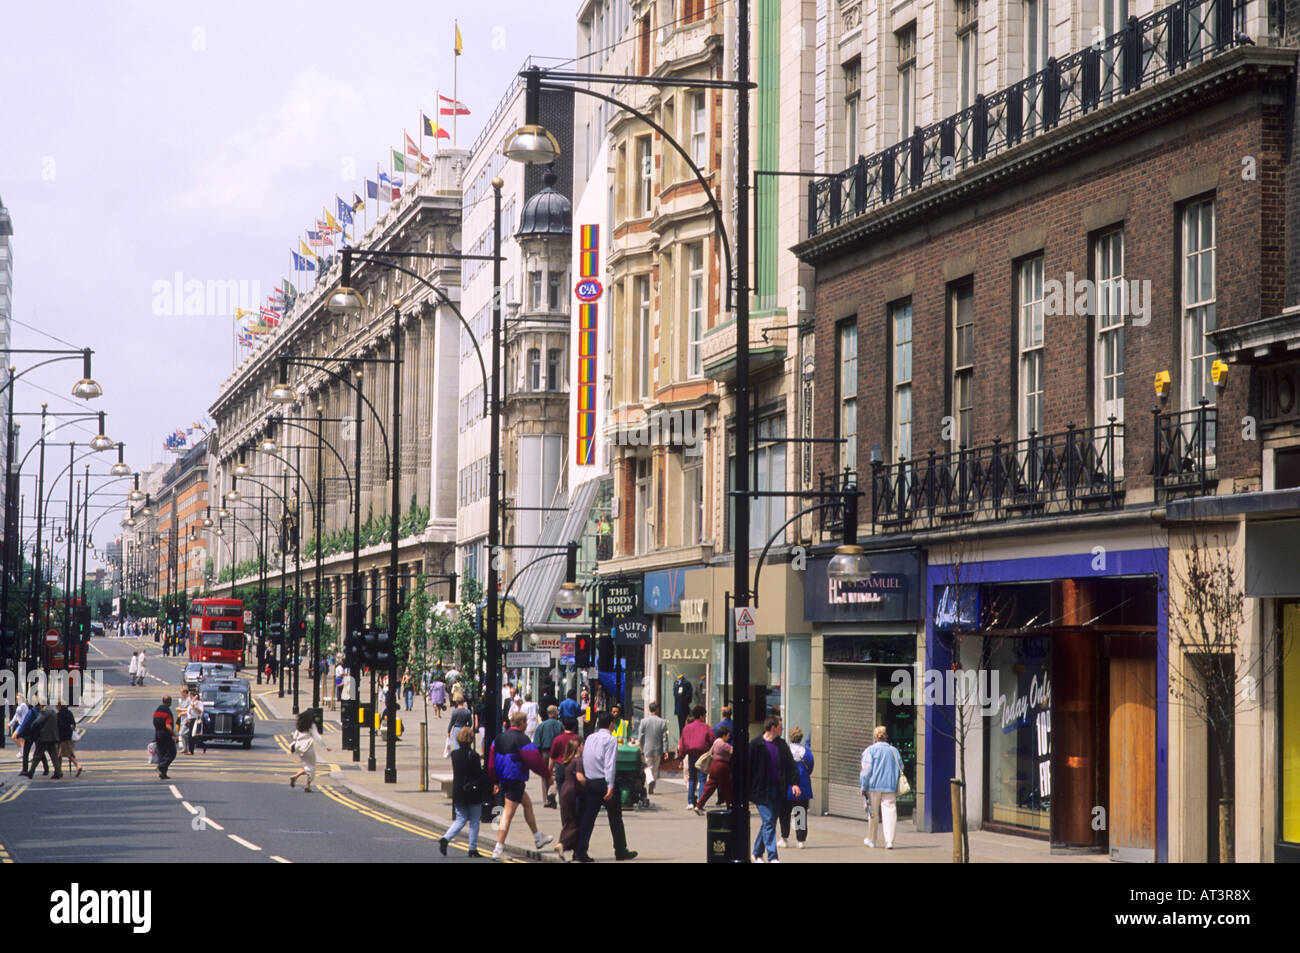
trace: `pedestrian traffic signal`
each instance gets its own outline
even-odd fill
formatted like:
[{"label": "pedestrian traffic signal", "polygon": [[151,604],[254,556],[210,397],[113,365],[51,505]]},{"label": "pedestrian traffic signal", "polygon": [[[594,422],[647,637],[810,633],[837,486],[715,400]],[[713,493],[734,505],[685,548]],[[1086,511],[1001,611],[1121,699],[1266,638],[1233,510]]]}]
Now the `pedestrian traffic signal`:
[{"label": "pedestrian traffic signal", "polygon": [[387,631],[376,632],[376,648],[375,667],[380,670],[386,670],[391,667],[393,660],[393,648],[391,636]]},{"label": "pedestrian traffic signal", "polygon": [[575,650],[574,655],[575,667],[582,669],[591,668],[592,660],[590,637],[584,634],[580,634],[575,637]]},{"label": "pedestrian traffic signal", "polygon": [[597,638],[596,652],[597,650],[597,667],[602,671],[610,671],[614,670],[614,649],[612,638],[605,636]]}]

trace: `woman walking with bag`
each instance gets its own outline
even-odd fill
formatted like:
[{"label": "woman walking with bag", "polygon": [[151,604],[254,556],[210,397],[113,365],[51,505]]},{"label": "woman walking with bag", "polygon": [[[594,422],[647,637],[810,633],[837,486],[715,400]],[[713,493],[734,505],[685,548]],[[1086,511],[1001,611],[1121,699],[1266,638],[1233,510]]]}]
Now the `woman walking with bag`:
[{"label": "woman walking with bag", "polygon": [[560,788],[558,801],[562,824],[562,829],[555,849],[562,860],[566,860],[565,853],[576,851],[579,842],[581,813],[579,798],[586,779],[581,775],[583,743],[577,736],[568,739],[563,756],[557,759],[557,763],[564,766],[564,779]]},{"label": "woman walking with bag", "polygon": [[453,776],[452,796],[454,820],[451,826],[438,842],[440,854],[446,856],[449,843],[465,826],[469,828],[469,857],[480,857],[477,847],[483,804],[487,791],[487,780],[480,757],[473,747],[475,736],[473,729],[465,724],[456,733],[457,749],[451,753]]},{"label": "woman walking with bag", "polygon": [[888,743],[886,727],[878,725],[873,732],[873,744],[863,751],[861,762],[861,784],[863,793],[870,800],[870,822],[868,836],[863,840],[866,846],[874,848],[878,842],[882,828],[886,849],[892,849],[897,821],[896,794],[902,789],[903,793],[910,791],[910,785],[905,784],[902,768],[902,759],[898,749]]},{"label": "woman walking with bag", "polygon": [[291,777],[289,784],[294,787],[297,779],[305,775],[304,793],[311,793],[311,783],[314,777],[317,760],[317,745],[329,749],[316,727],[312,712],[306,711],[299,715],[296,729],[292,737],[291,748],[301,761],[302,766],[298,773]]},{"label": "woman walking with bag", "polygon": [[807,835],[808,808],[811,798],[811,773],[814,761],[811,751],[802,744],[804,737],[803,730],[798,725],[789,731],[789,746],[798,777],[797,784],[801,793],[799,797],[793,795],[793,784],[787,792],[787,799],[780,815],[780,838],[777,843],[778,848],[787,846],[786,841],[790,834],[792,815],[795,808],[802,808],[802,814],[795,831],[798,848],[804,849]]},{"label": "woman walking with bag", "polygon": [[730,762],[733,752],[733,747],[729,741],[731,730],[729,726],[723,724],[718,726],[718,734],[710,751],[710,759],[707,770],[708,777],[695,808],[697,814],[704,815],[704,808],[715,789],[718,793],[718,802],[720,807],[729,807],[732,800],[732,790]]}]

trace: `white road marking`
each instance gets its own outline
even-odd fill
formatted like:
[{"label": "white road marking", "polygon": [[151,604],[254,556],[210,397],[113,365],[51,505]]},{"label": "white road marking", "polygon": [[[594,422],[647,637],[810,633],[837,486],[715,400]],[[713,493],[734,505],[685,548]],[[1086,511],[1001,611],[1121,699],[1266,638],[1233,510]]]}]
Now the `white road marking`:
[{"label": "white road marking", "polygon": [[233,834],[226,835],[232,840],[244,847],[253,851],[262,851],[261,847]]},{"label": "white road marking", "polygon": [[284,858],[277,855],[271,855],[270,859],[278,863],[287,864],[292,862]]},{"label": "white road marking", "polygon": [[204,817],[203,823],[212,828],[218,831],[224,831],[224,827],[210,818]]},{"label": "white road marking", "polygon": [[88,643],[91,650],[102,656],[106,656],[106,654],[95,645],[93,641]]},{"label": "white road marking", "polygon": [[197,814],[199,813],[198,809],[193,806],[187,801],[183,799],[182,803],[185,808],[192,814]]},{"label": "white road marking", "polygon": [[169,786],[171,792],[176,799],[184,799],[181,793],[174,784]]}]

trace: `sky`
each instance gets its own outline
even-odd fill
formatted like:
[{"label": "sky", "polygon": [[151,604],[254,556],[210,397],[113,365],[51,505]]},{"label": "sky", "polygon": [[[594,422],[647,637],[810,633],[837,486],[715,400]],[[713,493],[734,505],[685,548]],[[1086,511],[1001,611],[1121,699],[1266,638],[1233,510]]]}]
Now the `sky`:
[{"label": "sky", "polygon": [[[577,0],[447,2],[383,5],[335,2],[64,2],[37,4],[0,0],[0,196],[13,218],[13,348],[89,347],[104,396],[88,404],[69,396],[81,363],[57,363],[24,376],[15,389],[15,411],[107,412],[107,435],[126,444],[126,459],[136,470],[172,457],[162,450],[163,435],[201,421],[232,368],[231,313],[188,308],[172,286],[192,281],[259,285],[262,297],[292,273],[289,250],[339,194],[348,199],[402,141],[403,129],[417,137],[420,109],[434,116],[435,90],[452,95],[454,19],[464,39],[456,93],[472,114],[457,120],[458,146],[469,147],[527,56],[572,59],[575,49]],[[65,427],[56,440],[87,440],[98,431],[94,420]],[[20,455],[30,447],[39,425],[20,417]],[[29,501],[34,491],[35,454],[22,472]],[[90,472],[105,473],[112,455],[102,454]],[[14,354],[19,372],[40,358]],[[117,534],[116,518],[110,531],[93,534],[97,542]],[[106,489],[91,502],[110,501],[115,490]],[[66,445],[50,459],[66,464]]]}]

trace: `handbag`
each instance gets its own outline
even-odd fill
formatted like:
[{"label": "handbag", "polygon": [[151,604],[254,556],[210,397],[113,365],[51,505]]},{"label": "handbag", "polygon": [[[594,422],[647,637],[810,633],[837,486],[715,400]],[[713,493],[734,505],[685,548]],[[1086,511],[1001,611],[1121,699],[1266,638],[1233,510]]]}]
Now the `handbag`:
[{"label": "handbag", "polygon": [[713,757],[711,751],[706,751],[695,761],[694,765],[697,771],[708,772]]},{"label": "handbag", "polygon": [[157,746],[156,742],[150,742],[147,747],[146,750],[148,757],[148,763],[151,765],[159,764],[158,759]]},{"label": "handbag", "polygon": [[908,780],[904,772],[901,760],[901,755],[898,756],[899,766],[899,778],[896,791],[897,795],[902,796],[910,794],[912,789]]}]

